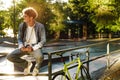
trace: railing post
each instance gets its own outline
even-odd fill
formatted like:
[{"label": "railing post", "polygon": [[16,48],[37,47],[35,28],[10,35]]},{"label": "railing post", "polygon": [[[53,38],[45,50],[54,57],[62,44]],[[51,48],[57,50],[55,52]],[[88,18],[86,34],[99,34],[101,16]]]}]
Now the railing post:
[{"label": "railing post", "polygon": [[87,66],[89,72],[89,48],[87,48],[86,54]]},{"label": "railing post", "polygon": [[48,80],[52,80],[52,62],[51,55],[52,54],[48,53]]},{"label": "railing post", "polygon": [[110,50],[108,49],[110,49],[109,45],[109,41],[107,44],[107,69],[109,69],[110,63]]}]

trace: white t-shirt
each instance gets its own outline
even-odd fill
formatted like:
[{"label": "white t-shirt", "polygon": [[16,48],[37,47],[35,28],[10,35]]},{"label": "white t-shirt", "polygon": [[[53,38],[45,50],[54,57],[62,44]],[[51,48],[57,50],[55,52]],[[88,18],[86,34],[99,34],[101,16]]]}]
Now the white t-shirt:
[{"label": "white t-shirt", "polygon": [[36,38],[34,27],[27,26],[29,27],[27,27],[26,40],[26,44],[30,44],[28,45],[32,44],[36,44],[37,43]]},{"label": "white t-shirt", "polygon": [[[26,39],[25,45],[29,45],[33,47],[33,51],[34,50],[38,49],[41,45],[35,43],[37,43],[35,32],[34,27],[32,27],[28,26],[27,28]],[[34,44],[36,45],[31,45]]]},{"label": "white t-shirt", "polygon": [[[28,26],[27,29],[26,38],[26,42],[24,43],[26,47],[26,45],[28,45],[32,46],[33,50],[35,50],[41,47],[43,45],[41,43],[37,44],[37,41],[34,27],[32,26],[33,27]],[[22,44],[18,46],[20,47],[19,48],[23,47],[23,44]],[[31,45],[34,44],[36,45]]]}]

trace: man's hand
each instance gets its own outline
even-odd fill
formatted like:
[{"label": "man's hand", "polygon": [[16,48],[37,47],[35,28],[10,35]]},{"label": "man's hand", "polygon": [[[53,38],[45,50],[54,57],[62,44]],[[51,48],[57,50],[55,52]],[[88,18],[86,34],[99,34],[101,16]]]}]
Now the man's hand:
[{"label": "man's hand", "polygon": [[33,51],[33,48],[31,46],[26,46],[28,47],[22,47],[20,50],[24,52],[27,51],[25,52],[29,52]]},{"label": "man's hand", "polygon": [[27,50],[25,49],[27,48],[23,47],[19,49],[24,52]]},{"label": "man's hand", "polygon": [[29,46],[26,48],[28,52],[34,51],[32,50],[34,49],[30,46]]}]

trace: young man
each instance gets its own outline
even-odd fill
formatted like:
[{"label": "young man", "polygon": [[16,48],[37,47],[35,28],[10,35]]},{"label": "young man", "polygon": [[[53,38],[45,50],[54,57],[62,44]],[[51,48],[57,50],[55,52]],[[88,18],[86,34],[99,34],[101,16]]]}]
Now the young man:
[{"label": "young man", "polygon": [[34,8],[30,7],[28,8],[23,9],[23,14],[24,22],[19,25],[18,41],[19,48],[15,50],[10,54],[7,57],[8,61],[9,60],[15,64],[20,66],[24,68],[24,75],[26,75],[30,73],[30,71],[31,63],[21,58],[22,56],[27,55],[33,55],[34,59],[35,57],[36,63],[36,64],[33,70],[33,71],[32,75],[35,76],[39,73],[39,69],[41,64],[43,60],[43,55],[41,51],[41,49],[46,41],[45,29],[43,24],[40,23],[35,20],[37,18],[38,14]]}]

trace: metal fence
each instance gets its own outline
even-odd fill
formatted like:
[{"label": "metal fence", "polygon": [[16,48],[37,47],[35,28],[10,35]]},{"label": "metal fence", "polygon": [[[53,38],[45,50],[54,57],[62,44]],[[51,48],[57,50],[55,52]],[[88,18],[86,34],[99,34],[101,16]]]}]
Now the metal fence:
[{"label": "metal fence", "polygon": [[[61,54],[65,54],[63,53],[68,52],[74,50],[85,48],[87,48],[87,49],[86,53],[85,53],[87,57],[85,61],[82,63],[86,63],[89,70],[89,62],[90,62],[103,57],[107,57],[107,67],[109,70],[110,62],[110,56],[109,58],[110,53],[113,53],[111,52],[110,51],[110,43],[112,43],[113,42],[114,44],[114,41],[120,40],[120,39],[112,39],[110,40],[109,40],[102,42],[97,43],[89,45],[77,47],[66,49],[59,50],[57,51],[49,52],[47,53],[48,57],[48,75],[49,73],[48,77],[49,75],[49,80],[51,80],[53,75],[56,74],[52,72],[52,55],[59,54],[57,53]],[[93,58],[90,59],[89,54],[90,56],[89,48],[93,46],[97,46],[96,45],[98,46],[105,43],[107,43],[106,48],[107,49],[106,52],[107,50],[106,54],[101,55],[97,57]],[[119,51],[119,50],[118,49],[118,51]],[[56,71],[56,73],[57,73],[57,72]]]}]

